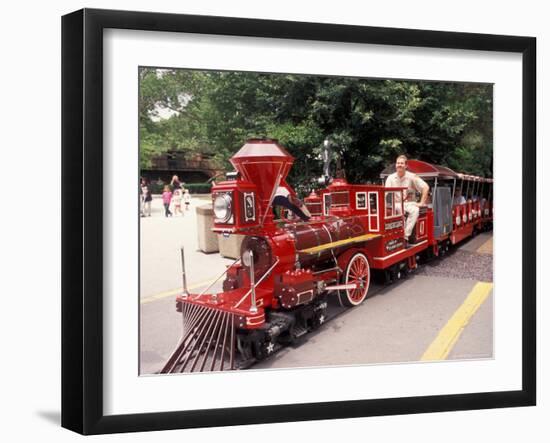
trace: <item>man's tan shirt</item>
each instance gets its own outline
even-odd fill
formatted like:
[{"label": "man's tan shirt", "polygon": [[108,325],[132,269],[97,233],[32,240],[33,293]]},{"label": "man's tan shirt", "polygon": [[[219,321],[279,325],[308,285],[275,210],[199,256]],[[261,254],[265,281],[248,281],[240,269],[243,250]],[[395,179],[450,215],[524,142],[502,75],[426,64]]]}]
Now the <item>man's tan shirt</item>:
[{"label": "man's tan shirt", "polygon": [[[426,188],[428,188],[428,185],[425,181],[415,174],[406,170],[404,175],[401,179],[396,172],[388,176],[385,185],[387,187],[403,187],[408,188],[402,192],[404,193],[402,196],[405,202],[408,200],[409,193],[416,191],[420,193]],[[395,202],[397,203],[401,202],[401,193],[395,193]],[[413,199],[409,199],[410,202]]]}]

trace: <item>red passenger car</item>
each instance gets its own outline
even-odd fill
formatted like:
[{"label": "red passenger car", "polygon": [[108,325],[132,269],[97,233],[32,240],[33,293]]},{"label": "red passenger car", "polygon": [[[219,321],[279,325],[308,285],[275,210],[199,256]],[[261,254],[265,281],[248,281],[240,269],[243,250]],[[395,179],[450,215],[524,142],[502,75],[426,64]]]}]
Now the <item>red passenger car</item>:
[{"label": "red passenger car", "polygon": [[[337,297],[341,304],[350,307],[361,304],[367,296],[373,272],[382,272],[388,281],[399,278],[417,267],[417,259],[423,255],[439,255],[448,248],[492,220],[491,191],[492,183],[483,179],[457,174],[449,169],[414,160],[408,161],[408,169],[430,182],[431,200],[421,212],[415,227],[415,243],[407,248],[404,239],[404,211],[402,202],[396,203],[394,196],[404,188],[389,188],[379,185],[348,184],[345,179],[334,179],[326,188],[313,193],[304,200],[313,218],[306,222],[289,219],[275,219],[272,204],[277,188],[282,186],[294,192],[285,180],[295,159],[274,140],[254,139],[248,141],[230,160],[236,171],[225,181],[213,186],[214,231],[227,235],[244,235],[240,257],[223,273],[223,291],[209,292],[211,286],[199,294],[188,293],[184,279],[184,289],[177,299],[177,309],[182,313],[184,329],[182,339],[161,372],[174,372],[237,369],[264,358],[283,345],[320,326],[326,319],[328,297]],[[382,178],[392,171],[382,172]]]}]

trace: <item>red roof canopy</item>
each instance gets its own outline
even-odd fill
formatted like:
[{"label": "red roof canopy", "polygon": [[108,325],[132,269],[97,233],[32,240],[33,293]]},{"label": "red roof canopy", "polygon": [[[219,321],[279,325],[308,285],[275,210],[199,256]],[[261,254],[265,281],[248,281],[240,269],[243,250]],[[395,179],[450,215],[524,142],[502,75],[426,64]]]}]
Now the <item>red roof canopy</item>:
[{"label": "red roof canopy", "polygon": [[[411,159],[407,161],[407,170],[422,177],[433,178],[437,177],[440,178],[456,178],[457,174],[449,168],[437,165],[434,165],[423,161]],[[391,174],[395,172],[395,163],[383,170],[381,174],[380,173],[381,178],[384,178]]]}]

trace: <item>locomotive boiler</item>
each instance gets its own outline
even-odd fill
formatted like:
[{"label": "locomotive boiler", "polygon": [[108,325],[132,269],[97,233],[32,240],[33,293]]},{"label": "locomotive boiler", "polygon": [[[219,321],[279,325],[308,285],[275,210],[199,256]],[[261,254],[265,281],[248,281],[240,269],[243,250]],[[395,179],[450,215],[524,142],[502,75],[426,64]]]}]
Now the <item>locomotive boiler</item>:
[{"label": "locomotive boiler", "polygon": [[[295,193],[286,180],[294,159],[276,140],[251,139],[230,159],[236,171],[227,175],[227,180],[213,186],[214,231],[226,236],[243,235],[240,257],[215,281],[201,293],[190,293],[187,289],[185,271],[183,269],[183,289],[176,299],[177,310],[182,314],[183,333],[179,343],[160,372],[164,373],[226,370],[243,368],[270,355],[282,346],[321,326],[327,318],[327,297],[335,297],[344,306],[353,307],[362,303],[367,296],[373,270],[384,273],[388,281],[398,279],[416,268],[418,257],[423,254],[440,255],[453,240],[452,216],[456,208],[448,200],[452,198],[448,185],[444,185],[444,174],[453,175],[452,170],[439,171],[440,184],[431,204],[422,209],[415,230],[416,243],[408,248],[404,241],[404,204],[394,196],[404,188],[388,188],[377,185],[351,185],[344,179],[335,179],[325,188],[304,199],[312,217],[306,222],[293,218],[275,218],[273,200],[281,187],[291,196]],[[223,278],[222,291],[210,291],[214,284]],[[440,225],[448,219],[446,227]]]}]

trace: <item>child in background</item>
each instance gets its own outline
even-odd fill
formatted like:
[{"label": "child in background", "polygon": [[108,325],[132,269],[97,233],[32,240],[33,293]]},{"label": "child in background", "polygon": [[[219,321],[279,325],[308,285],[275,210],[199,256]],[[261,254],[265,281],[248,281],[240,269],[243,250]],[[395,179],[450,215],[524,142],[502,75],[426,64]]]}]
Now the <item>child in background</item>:
[{"label": "child in background", "polygon": [[174,215],[180,214],[183,216],[184,214],[181,207],[182,197],[182,193],[181,189],[177,188],[173,191],[172,197],[172,201],[174,213]]},{"label": "child in background", "polygon": [[188,189],[185,189],[183,196],[184,204],[185,202],[185,207],[186,211],[189,210],[191,198],[191,196]]},{"label": "child in background", "polygon": [[172,197],[172,191],[171,193],[170,188],[167,184],[164,188],[164,192],[162,194],[162,198],[165,210],[165,217],[173,216],[170,210],[170,204]]}]

